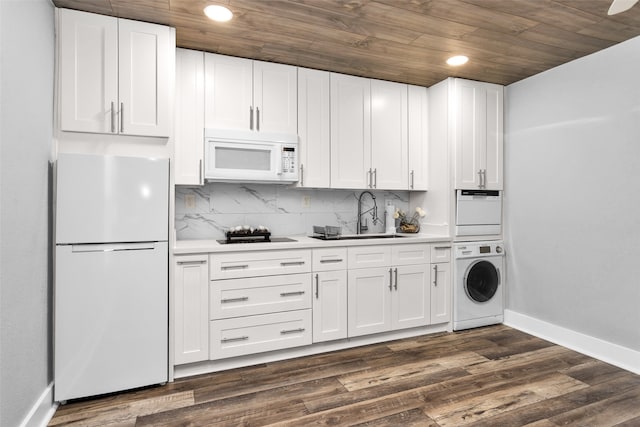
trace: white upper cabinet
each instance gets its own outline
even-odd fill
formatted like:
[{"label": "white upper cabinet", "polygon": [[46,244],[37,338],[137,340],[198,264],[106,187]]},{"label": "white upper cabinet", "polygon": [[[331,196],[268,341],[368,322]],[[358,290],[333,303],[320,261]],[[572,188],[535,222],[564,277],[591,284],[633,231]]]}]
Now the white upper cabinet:
[{"label": "white upper cabinet", "polygon": [[332,73],[331,78],[331,188],[408,189],[407,85]]},{"label": "white upper cabinet", "polygon": [[300,139],[299,150],[300,179],[297,184],[300,187],[330,188],[330,180],[330,72],[309,69],[298,68],[298,134]]},{"label": "white upper cabinet", "polygon": [[455,142],[455,189],[486,189],[501,190],[503,186],[502,172],[503,168],[503,87],[498,85],[459,79],[454,79],[454,98],[453,106],[454,110],[453,131]]},{"label": "white upper cabinet", "polygon": [[426,191],[428,186],[428,107],[427,88],[419,86],[408,85],[408,127],[409,161],[409,190],[417,190]]},{"label": "white upper cabinet", "polygon": [[369,188],[371,176],[370,160],[371,140],[371,87],[369,79],[333,73],[331,74],[331,187],[352,189]]},{"label": "white upper cabinet", "polygon": [[408,186],[408,164],[407,103],[407,85],[379,80],[371,80],[371,148],[372,188],[394,190],[406,190]]},{"label": "white upper cabinet", "polygon": [[149,136],[168,137],[170,129],[170,107],[175,49],[175,32],[169,27],[59,8],[59,45],[60,79],[59,95],[60,99],[60,128],[64,131],[71,131]]},{"label": "white upper cabinet", "polygon": [[176,74],[174,143],[175,151],[174,155],[175,177],[175,185],[200,185],[204,183],[203,179],[204,139],[203,135],[204,123],[204,53],[200,51],[189,50],[178,48],[176,52]]},{"label": "white upper cabinet", "polygon": [[206,53],[205,58],[205,128],[235,129],[282,133],[297,134],[297,67]]}]

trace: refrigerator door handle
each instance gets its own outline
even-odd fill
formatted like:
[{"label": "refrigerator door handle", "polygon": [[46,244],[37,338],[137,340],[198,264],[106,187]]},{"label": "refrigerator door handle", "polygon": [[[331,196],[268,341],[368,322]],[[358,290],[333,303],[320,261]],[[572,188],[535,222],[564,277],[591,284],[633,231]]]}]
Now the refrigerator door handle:
[{"label": "refrigerator door handle", "polygon": [[144,242],[142,243],[118,243],[108,244],[110,243],[102,244],[84,244],[72,245],[72,252],[75,253],[98,252],[133,251],[148,250],[155,250],[156,246],[155,242]]}]

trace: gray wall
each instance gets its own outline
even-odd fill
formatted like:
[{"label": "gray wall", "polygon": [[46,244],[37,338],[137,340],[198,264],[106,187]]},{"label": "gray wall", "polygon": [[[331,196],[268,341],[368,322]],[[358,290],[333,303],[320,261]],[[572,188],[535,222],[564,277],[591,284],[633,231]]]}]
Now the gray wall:
[{"label": "gray wall", "polygon": [[507,309],[635,350],[640,350],[640,167],[640,37],[508,86],[506,98],[505,175],[505,235],[509,250],[507,260]]},{"label": "gray wall", "polygon": [[48,224],[48,163],[51,155],[54,57],[54,9],[49,0],[0,0],[0,426],[18,426],[46,389],[52,379],[50,363],[50,287],[48,276],[49,229]]}]

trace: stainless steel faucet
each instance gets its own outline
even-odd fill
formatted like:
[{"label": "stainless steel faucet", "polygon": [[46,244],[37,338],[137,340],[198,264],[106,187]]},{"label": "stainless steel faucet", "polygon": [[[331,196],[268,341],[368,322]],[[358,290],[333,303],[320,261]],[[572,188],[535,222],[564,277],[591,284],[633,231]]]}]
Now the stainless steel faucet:
[{"label": "stainless steel faucet", "polygon": [[[373,224],[375,225],[379,219],[377,213],[377,208],[376,197],[369,191],[365,191],[360,194],[358,201],[358,209],[357,222],[356,233],[361,235],[363,231],[367,231],[368,227],[366,224],[366,219],[364,226],[362,223],[362,215],[363,215],[371,211],[372,219]],[[362,200],[363,196],[368,193],[370,195],[373,201],[374,205],[373,207],[362,213]]]}]

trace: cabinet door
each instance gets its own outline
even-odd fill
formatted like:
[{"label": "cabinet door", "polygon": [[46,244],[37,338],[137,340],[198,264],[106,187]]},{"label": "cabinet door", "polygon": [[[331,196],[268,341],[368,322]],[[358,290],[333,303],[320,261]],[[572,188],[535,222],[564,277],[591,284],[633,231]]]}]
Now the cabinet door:
[{"label": "cabinet door", "polygon": [[320,342],[347,338],[347,273],[344,269],[337,271],[327,271],[312,274],[313,278],[313,342]]},{"label": "cabinet door", "polygon": [[299,68],[298,73],[298,132],[300,140],[299,149],[300,179],[297,185],[301,187],[330,188],[330,72]]},{"label": "cabinet door", "polygon": [[450,321],[451,317],[451,280],[450,263],[438,263],[431,265],[431,324],[444,323]]},{"label": "cabinet door", "polygon": [[371,187],[376,189],[403,190],[408,189],[408,147],[407,124],[407,85],[403,84],[376,80],[371,80],[371,165],[373,172]]},{"label": "cabinet door", "polygon": [[392,329],[399,329],[429,325],[431,319],[430,314],[430,290],[429,281],[430,277],[427,264],[414,265],[394,267],[393,276],[392,321]]},{"label": "cabinet door", "polygon": [[457,189],[474,189],[478,188],[497,189],[502,189],[503,143],[503,88],[497,85],[460,79],[455,79],[455,100],[456,110],[454,122],[456,145],[456,152],[455,171]]},{"label": "cabinet door", "polygon": [[423,87],[410,85],[408,88],[408,132],[409,186],[409,190],[417,190],[426,191],[428,186],[428,107],[427,88]]},{"label": "cabinet door", "polygon": [[253,61],[253,85],[254,127],[256,131],[297,134],[298,130],[297,121],[297,67],[258,61]]},{"label": "cabinet door", "polygon": [[456,144],[456,157],[455,164],[456,188],[465,189],[476,189],[481,187],[481,174],[485,164],[483,160],[486,142],[485,134],[486,124],[486,109],[484,105],[485,94],[478,83],[460,79],[455,79],[455,98],[456,111],[454,120]]},{"label": "cabinet door", "polygon": [[498,190],[503,190],[503,94],[504,88],[499,85],[485,83],[486,103],[486,156],[484,184],[487,189]]},{"label": "cabinet door", "polygon": [[388,331],[391,329],[391,300],[392,294],[391,281],[392,269],[384,267],[353,270],[348,270],[348,336],[352,337]]},{"label": "cabinet door", "polygon": [[331,78],[331,187],[356,189],[361,188],[368,188],[370,184],[371,134],[371,128],[370,79],[332,73]]},{"label": "cabinet door", "polygon": [[175,310],[174,329],[175,333],[174,354],[174,361],[175,365],[207,360],[209,356],[209,347],[208,340],[209,336],[208,295],[208,280],[207,255],[197,255],[195,256],[175,256],[176,264],[174,274],[174,302]]},{"label": "cabinet door", "polygon": [[119,100],[120,134],[169,137],[170,93],[174,76],[174,67],[175,43],[172,43],[172,31],[169,27],[136,21],[119,19]]},{"label": "cabinet door", "polygon": [[205,58],[205,128],[240,129],[247,130],[251,129],[255,119],[253,108],[253,66],[251,60],[206,53]]},{"label": "cabinet door", "polygon": [[103,133],[117,132],[118,88],[118,20],[111,17],[65,9],[58,9],[59,13],[60,103],[60,125],[62,131],[73,131]]},{"label": "cabinet door", "polygon": [[203,140],[204,118],[204,53],[198,51],[182,49],[176,49],[176,86],[174,156],[175,162],[175,185],[203,185],[203,174],[204,144]]}]

